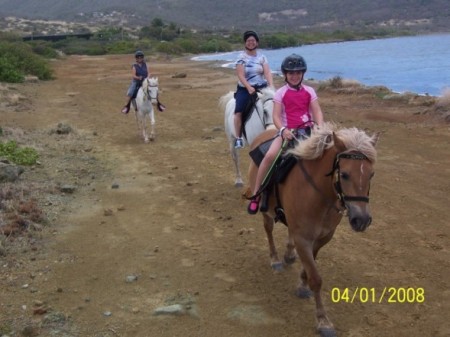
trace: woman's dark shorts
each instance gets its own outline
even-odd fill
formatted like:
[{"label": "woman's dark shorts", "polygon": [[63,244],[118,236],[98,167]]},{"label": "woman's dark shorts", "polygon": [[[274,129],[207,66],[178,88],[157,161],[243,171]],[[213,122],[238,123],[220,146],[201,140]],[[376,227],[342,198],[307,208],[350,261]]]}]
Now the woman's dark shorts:
[{"label": "woman's dark shorts", "polygon": [[[234,113],[240,112],[240,113],[244,112],[244,111],[247,106],[250,99],[250,95],[245,87],[242,87],[238,85],[234,96],[236,101],[235,109]],[[262,85],[264,86],[257,86],[253,87],[257,90],[260,89],[267,87],[267,85]]]}]

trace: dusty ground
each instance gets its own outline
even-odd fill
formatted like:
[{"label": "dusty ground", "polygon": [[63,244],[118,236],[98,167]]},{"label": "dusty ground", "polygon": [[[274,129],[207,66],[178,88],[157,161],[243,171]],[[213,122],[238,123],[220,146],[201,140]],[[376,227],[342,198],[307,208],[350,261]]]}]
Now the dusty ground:
[{"label": "dusty ground", "polygon": [[[55,81],[17,86],[24,98],[22,108],[2,108],[0,118],[3,129],[35,144],[41,154],[40,164],[22,175],[24,186],[49,183],[39,202],[51,221],[46,226],[23,237],[3,238],[0,260],[0,335],[29,336],[315,336],[314,302],[295,298],[294,292],[298,277],[299,263],[277,275],[269,267],[268,250],[260,217],[247,215],[240,191],[233,186],[234,176],[223,129],[223,118],[217,107],[218,97],[234,88],[235,78],[231,71],[181,59],[151,59],[150,64],[153,74],[159,77],[162,101],[168,109],[157,115],[157,140],[145,145],[138,135],[133,115],[119,114],[128,82],[131,56],[74,57],[54,62],[57,77]],[[366,233],[353,233],[346,219],[341,223],[334,238],[319,254],[325,303],[339,336],[450,336],[449,248],[450,138],[449,125],[430,117],[427,106],[395,100],[375,99],[372,94],[339,94],[319,91],[321,105],[328,120],[382,133],[371,198],[374,221]],[[376,300],[332,303],[332,290],[350,288],[350,297],[357,288],[374,289]],[[399,293],[391,299],[401,301],[403,289],[410,288],[410,303],[377,302],[385,286]],[[154,309],[173,304],[181,304],[187,314],[154,316]],[[52,134],[58,123],[69,125],[75,130],[68,135]],[[279,250],[283,251],[285,228],[280,224],[276,229]],[[57,188],[65,184],[76,186],[74,194],[63,194]],[[415,295],[424,290],[424,303],[418,303]],[[187,78],[171,78],[175,73],[186,72]],[[249,163],[243,149],[243,171]]]}]

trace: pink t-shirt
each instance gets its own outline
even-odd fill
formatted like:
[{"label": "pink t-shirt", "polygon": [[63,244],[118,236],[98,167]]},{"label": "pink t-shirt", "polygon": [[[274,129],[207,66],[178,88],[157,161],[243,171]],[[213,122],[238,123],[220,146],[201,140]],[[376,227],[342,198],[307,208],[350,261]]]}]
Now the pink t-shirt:
[{"label": "pink t-shirt", "polygon": [[280,103],[282,106],[282,124],[288,128],[297,128],[306,126],[312,119],[310,108],[310,103],[318,99],[315,91],[312,87],[302,84],[299,90],[295,90],[286,84],[277,90],[274,97],[274,101]]}]

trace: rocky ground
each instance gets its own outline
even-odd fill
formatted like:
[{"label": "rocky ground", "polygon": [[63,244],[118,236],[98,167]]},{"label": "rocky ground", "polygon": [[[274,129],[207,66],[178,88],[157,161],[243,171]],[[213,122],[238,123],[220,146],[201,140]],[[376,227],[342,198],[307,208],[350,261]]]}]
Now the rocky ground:
[{"label": "rocky ground", "polygon": [[[299,300],[294,293],[300,267],[298,263],[280,273],[273,273],[269,267],[268,249],[260,216],[247,216],[241,190],[233,187],[234,175],[223,128],[223,117],[217,106],[219,97],[235,87],[235,73],[210,63],[192,62],[186,59],[151,58],[149,62],[153,74],[159,77],[162,101],[168,109],[156,116],[156,140],[146,145],[139,136],[133,116],[120,113],[129,79],[130,56],[87,57],[75,56],[53,62],[57,78],[53,81],[1,86],[0,121],[1,141],[13,139],[40,152],[39,164],[26,168],[15,183],[1,183],[0,225],[4,233],[0,238],[0,336],[315,336],[314,300]],[[396,94],[381,100],[378,88],[341,87],[318,91],[326,119],[347,126],[355,126],[370,132],[381,132],[378,163],[371,193],[371,202],[374,222],[365,233],[353,233],[345,219],[333,239],[319,254],[319,266],[323,280],[324,302],[340,336],[446,336],[450,334],[448,280],[450,276],[448,211],[449,207],[450,175],[448,111],[433,98]],[[357,298],[350,304],[331,296],[348,288],[351,295],[357,289],[367,289],[376,295],[376,299]],[[275,232],[278,250],[283,251],[286,230],[279,224]],[[15,231],[5,232],[18,216],[22,217]],[[246,150],[241,150],[244,173],[249,161]],[[393,297],[377,301],[385,287]],[[409,299],[401,296],[409,290]]]}]

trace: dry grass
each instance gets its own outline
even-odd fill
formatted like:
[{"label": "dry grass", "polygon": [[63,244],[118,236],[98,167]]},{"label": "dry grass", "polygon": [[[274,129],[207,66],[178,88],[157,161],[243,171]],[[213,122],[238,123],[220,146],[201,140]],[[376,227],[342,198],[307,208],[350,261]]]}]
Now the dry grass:
[{"label": "dry grass", "polygon": [[3,183],[0,187],[0,233],[6,236],[17,235],[32,228],[34,229],[38,228],[37,224],[42,224],[46,221],[43,211],[38,205],[36,198],[33,194],[38,193],[37,191],[33,191],[26,187],[20,183]]},{"label": "dry grass", "polygon": [[450,109],[450,87],[448,87],[444,89],[441,96],[437,99],[436,106],[442,107],[445,108]]},{"label": "dry grass", "polygon": [[352,95],[357,94],[371,94],[377,97],[382,98],[393,93],[387,87],[381,86],[374,86],[372,87],[364,85],[358,81],[353,79],[344,79],[338,76],[337,76],[327,80],[321,81],[318,87],[318,90],[330,91],[334,93],[341,94],[348,94]]},{"label": "dry grass", "polygon": [[442,93],[442,96],[438,97],[433,107],[432,108],[432,114],[436,116],[440,119],[443,119],[446,123],[450,123],[450,88],[445,88]]},{"label": "dry grass", "polygon": [[407,104],[416,107],[429,108],[423,111],[428,114],[430,111],[434,114],[444,118],[445,120],[450,119],[450,88],[446,88],[441,97],[427,96],[419,95],[411,92],[399,93],[392,92],[389,88],[382,86],[365,86],[356,80],[350,79],[344,79],[338,76],[328,80],[319,82],[318,87],[318,91],[330,91],[337,94],[356,95],[361,95],[368,94],[383,100],[387,100],[400,103],[398,104]]}]

